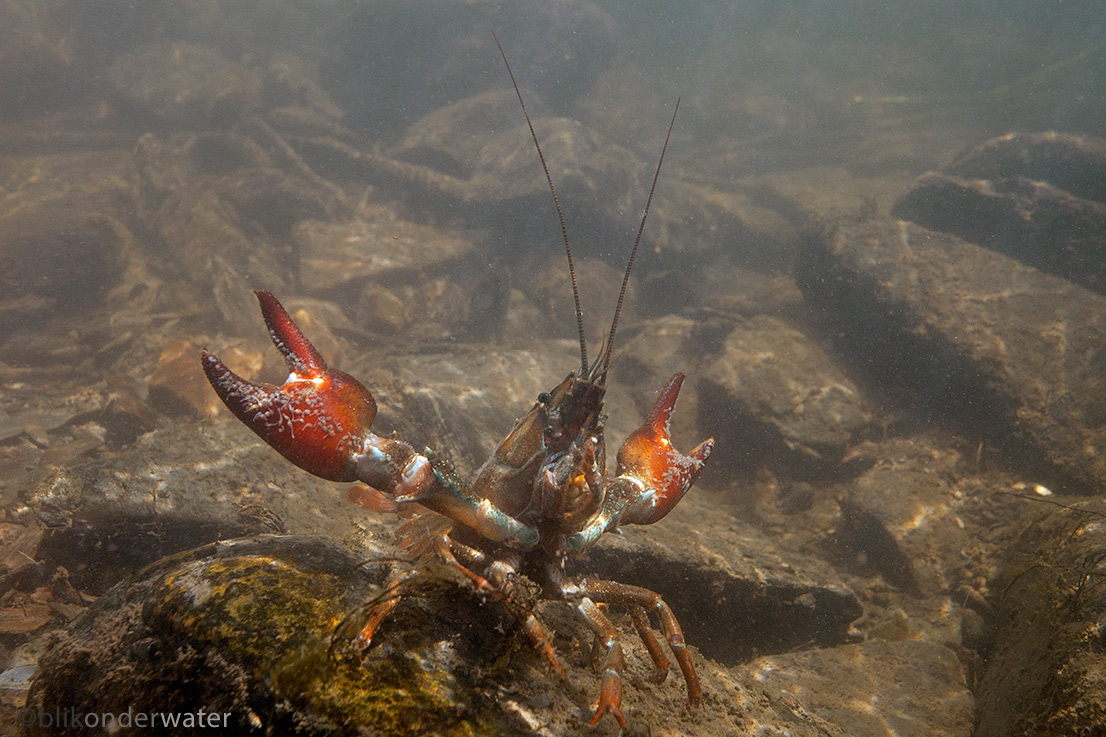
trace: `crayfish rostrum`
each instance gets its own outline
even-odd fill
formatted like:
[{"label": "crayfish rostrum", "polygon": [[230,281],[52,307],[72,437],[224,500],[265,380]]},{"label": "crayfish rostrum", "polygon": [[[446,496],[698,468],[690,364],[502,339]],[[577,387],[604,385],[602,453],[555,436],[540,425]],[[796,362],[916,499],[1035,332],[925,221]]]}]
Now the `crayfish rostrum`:
[{"label": "crayfish rostrum", "polygon": [[[631,434],[619,449],[614,475],[606,471],[603,402],[622,296],[601,355],[589,364],[574,276],[582,364],[553,389],[542,393],[469,482],[459,476],[448,462],[428,450],[421,452],[399,438],[378,436],[370,430],[377,410],[373,394],[350,375],[330,367],[272,294],[256,291],[269,332],[291,371],[283,386],[250,382],[234,374],[217,358],[204,350],[202,360],[207,377],[222,400],[237,417],[286,458],[307,471],[333,481],[362,483],[350,490],[350,500],[377,512],[396,512],[412,518],[399,528],[400,544],[415,561],[437,559],[462,574],[477,589],[503,601],[552,668],[564,672],[543,626],[516,594],[519,574],[539,585],[542,597],[574,603],[595,635],[602,686],[592,725],[608,713],[625,726],[620,706],[623,657],[618,631],[599,605],[623,605],[663,678],[670,664],[649,621],[653,611],[686,683],[689,706],[699,701],[699,681],[675,615],[659,594],[644,588],[598,579],[569,580],[564,568],[567,557],[580,555],[621,524],[651,524],[663,518],[693,485],[714,445],[710,438],[684,456],[671,445],[668,422],[685,375],[677,373],[662,390],[643,426]],[[403,592],[403,578],[419,574],[415,571],[393,574],[392,587],[397,594],[372,607],[356,643],[361,649],[366,647]],[[623,295],[645,222],[643,217],[622,286]],[[551,179],[549,183],[563,228],[564,221]],[[538,139],[522,104],[536,146]],[[570,271],[572,258],[566,234]]]}]

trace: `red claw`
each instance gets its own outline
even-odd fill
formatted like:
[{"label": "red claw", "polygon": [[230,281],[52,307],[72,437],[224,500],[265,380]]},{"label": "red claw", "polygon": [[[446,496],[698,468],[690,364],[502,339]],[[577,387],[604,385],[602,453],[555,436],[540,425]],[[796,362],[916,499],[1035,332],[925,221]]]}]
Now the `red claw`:
[{"label": "red claw", "polygon": [[376,414],[376,405],[372,394],[358,381],[344,372],[328,368],[324,359],[302,333],[277,299],[267,291],[256,291],[262,313],[274,343],[284,356],[291,374],[282,386],[248,381],[236,375],[216,357],[206,351],[201,354],[204,371],[219,397],[240,420],[286,458],[305,470],[328,480],[339,481],[356,481],[354,456],[360,451]]},{"label": "red claw", "polygon": [[650,524],[656,522],[669,513],[698,478],[713,448],[713,437],[700,444],[686,456],[672,447],[669,430],[670,418],[685,375],[677,372],[661,392],[643,426],[630,435],[618,451],[618,475],[632,476],[642,484],[647,493],[630,504],[622,520],[633,524]]},{"label": "red claw", "polygon": [[324,359],[303,334],[279,301],[269,291],[258,290],[254,292],[259,301],[262,314],[273,342],[283,356],[290,372],[306,378],[316,378],[327,373],[328,367]]}]

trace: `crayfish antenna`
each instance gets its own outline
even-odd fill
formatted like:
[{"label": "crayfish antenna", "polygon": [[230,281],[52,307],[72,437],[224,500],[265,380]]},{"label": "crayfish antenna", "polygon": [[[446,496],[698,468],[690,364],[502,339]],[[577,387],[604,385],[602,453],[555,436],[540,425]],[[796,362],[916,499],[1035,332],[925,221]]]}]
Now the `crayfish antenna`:
[{"label": "crayfish antenna", "polygon": [[575,307],[581,358],[581,376],[587,375],[589,365],[587,357],[587,351],[582,309],[572,253],[563,212],[554,185],[531,120],[526,109],[522,96],[505,53],[496,35],[493,30],[492,34],[502,57],[515,90],[527,123],[552,195],[559,219],[568,261]]},{"label": "crayfish antenna", "polygon": [[680,99],[678,97],[662,149],[639,227],[623,278],[611,326],[601,358],[597,363],[597,370],[593,368],[593,378],[604,376],[609,368],[617,327],[624,301],[630,275],[642,237],[647,217],[657,185],[664,157],[678,111]]}]

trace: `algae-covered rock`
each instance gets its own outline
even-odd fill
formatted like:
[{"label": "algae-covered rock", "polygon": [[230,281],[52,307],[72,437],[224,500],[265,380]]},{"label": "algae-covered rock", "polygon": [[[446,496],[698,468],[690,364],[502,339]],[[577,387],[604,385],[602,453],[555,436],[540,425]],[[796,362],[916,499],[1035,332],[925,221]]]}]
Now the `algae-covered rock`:
[{"label": "algae-covered rock", "polygon": [[[234,734],[442,736],[616,734],[621,730],[613,718],[589,727],[600,682],[593,668],[593,638],[568,602],[517,600],[547,625],[565,673],[555,675],[496,596],[483,596],[449,567],[430,564],[404,586],[402,599],[374,635],[371,648],[356,658],[351,645],[373,603],[393,593],[381,584],[391,559],[369,550],[366,559],[317,537],[265,535],[215,543],[162,559],[109,591],[49,643],[19,717],[27,735],[208,734],[216,727]],[[623,616],[617,618],[625,652],[623,707],[633,735],[697,737],[789,732],[799,737],[839,734],[797,703],[781,706],[741,667],[727,668],[703,657],[691,646],[703,689],[702,704],[689,710],[681,688],[657,681],[653,662]],[[808,588],[791,594],[809,603],[812,617],[835,618],[833,604],[818,601],[835,592]],[[782,586],[775,580],[766,582],[767,598]]]},{"label": "algae-covered rock", "polygon": [[[142,734],[183,734],[219,726],[239,733],[324,735],[369,733],[465,735],[518,733],[485,704],[468,663],[477,648],[495,657],[511,639],[481,626],[475,634],[447,622],[412,624],[421,603],[457,590],[446,583],[433,588],[429,598],[409,597],[412,606],[401,607],[394,638],[385,637],[360,663],[331,649],[331,637],[348,616],[353,633],[360,627],[363,604],[376,596],[381,576],[366,569],[353,555],[334,545],[310,537],[262,536],[210,545],[161,560],[109,592],[54,640],[44,657],[27,705],[43,714],[128,715],[133,726],[139,726],[138,715],[178,715],[176,727],[159,717],[147,716]],[[90,725],[87,719],[77,725],[41,720],[27,732],[34,735],[112,733],[111,724]],[[483,607],[478,598],[463,596],[451,606],[431,606],[438,617],[465,616],[468,607]],[[488,614],[468,620],[487,624]]]}]

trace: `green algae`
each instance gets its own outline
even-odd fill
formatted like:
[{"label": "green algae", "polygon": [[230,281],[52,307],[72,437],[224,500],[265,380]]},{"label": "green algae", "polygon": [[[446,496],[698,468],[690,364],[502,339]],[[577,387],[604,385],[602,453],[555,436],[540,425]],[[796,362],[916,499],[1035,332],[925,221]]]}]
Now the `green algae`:
[{"label": "green algae", "polygon": [[488,711],[469,701],[474,689],[460,682],[456,671],[442,667],[440,645],[431,637],[404,637],[403,647],[368,653],[363,663],[331,657],[328,638],[351,609],[351,586],[338,574],[301,570],[292,562],[269,556],[247,556],[186,562],[166,574],[154,587],[146,617],[153,627],[171,638],[185,639],[194,647],[214,650],[221,657],[242,665],[270,690],[272,702],[287,704],[325,731],[328,724],[340,732],[365,727],[396,735],[435,734],[465,736],[499,733],[501,726],[489,721]]}]

